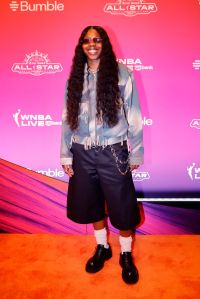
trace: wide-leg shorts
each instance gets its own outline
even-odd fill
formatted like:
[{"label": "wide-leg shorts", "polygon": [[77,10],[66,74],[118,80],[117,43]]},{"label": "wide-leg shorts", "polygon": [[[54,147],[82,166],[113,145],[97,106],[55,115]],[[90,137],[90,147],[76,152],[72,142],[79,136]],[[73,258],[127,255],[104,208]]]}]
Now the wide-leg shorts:
[{"label": "wide-leg shorts", "polygon": [[[125,171],[128,164],[120,164],[121,173],[117,167],[116,158],[113,154],[109,145],[104,148],[100,147],[101,146],[85,150],[83,145],[73,142],[71,150],[73,154],[73,162],[72,166],[75,174],[69,179],[69,183],[67,199],[67,217],[75,222],[85,224],[96,222],[104,219],[106,215],[105,212],[105,200],[107,204],[108,214],[111,223],[116,229],[123,230],[133,229],[140,222],[140,214],[131,172],[130,170],[124,175],[120,174]],[[119,143],[112,145],[116,155],[120,161],[126,161],[128,157],[128,152],[127,143],[125,140],[123,144]]]}]

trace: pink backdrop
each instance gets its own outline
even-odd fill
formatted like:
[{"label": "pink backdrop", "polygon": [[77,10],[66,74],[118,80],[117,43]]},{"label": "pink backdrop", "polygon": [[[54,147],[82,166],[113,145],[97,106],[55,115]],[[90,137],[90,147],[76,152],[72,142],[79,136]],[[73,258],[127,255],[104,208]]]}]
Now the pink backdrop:
[{"label": "pink backdrop", "polygon": [[6,0],[0,2],[0,16],[2,24],[1,34],[1,78],[0,93],[2,102],[0,112],[1,158],[30,169],[41,172],[58,179],[67,180],[59,164],[60,125],[64,94],[64,87],[69,72],[75,46],[82,29],[88,25],[99,25],[104,27],[109,34],[118,59],[133,69],[140,97],[144,122],[145,163],[133,177],[137,190],[142,192],[146,196],[174,196],[187,195],[191,197],[198,197],[200,182],[200,110],[199,106],[200,92],[200,41],[199,37],[200,19],[200,4],[198,0],[182,1],[178,0],[172,1],[156,0],[152,2],[148,1],[117,1],[109,2],[105,0],[63,1],[10,1]]}]

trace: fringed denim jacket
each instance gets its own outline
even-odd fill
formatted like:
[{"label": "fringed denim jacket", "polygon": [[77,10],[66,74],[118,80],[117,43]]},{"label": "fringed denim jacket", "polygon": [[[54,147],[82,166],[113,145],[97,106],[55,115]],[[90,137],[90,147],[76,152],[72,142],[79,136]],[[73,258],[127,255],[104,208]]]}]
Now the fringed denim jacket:
[{"label": "fringed denim jacket", "polygon": [[79,143],[84,145],[86,150],[91,148],[93,146],[100,146],[105,147],[119,142],[123,143],[124,140],[128,140],[129,150],[129,165],[139,165],[143,164],[143,140],[142,119],[138,94],[132,72],[127,67],[122,64],[119,64],[119,87],[121,96],[120,101],[121,107],[118,113],[118,122],[115,126],[110,127],[101,120],[98,120],[96,116],[96,91],[97,73],[90,72],[87,67],[87,64],[85,67],[83,91],[79,109],[79,114],[78,118],[79,122],[79,126],[76,130],[72,131],[69,126],[66,119],[67,113],[66,103],[67,101],[67,86],[66,89],[66,94],[64,108],[62,116],[62,131],[61,136],[60,159],[61,165],[72,164],[73,156],[72,152],[70,150],[73,142]]}]

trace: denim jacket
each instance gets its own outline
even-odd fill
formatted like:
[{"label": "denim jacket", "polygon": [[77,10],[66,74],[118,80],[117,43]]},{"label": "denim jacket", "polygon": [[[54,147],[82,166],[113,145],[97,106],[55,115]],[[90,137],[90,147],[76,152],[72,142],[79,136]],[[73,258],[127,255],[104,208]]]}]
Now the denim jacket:
[{"label": "denim jacket", "polygon": [[87,65],[85,66],[83,90],[81,101],[79,105],[79,114],[78,118],[79,124],[77,130],[72,131],[66,121],[67,111],[66,105],[67,99],[67,86],[66,88],[66,92],[64,108],[62,116],[62,128],[60,154],[60,163],[63,165],[72,164],[73,155],[70,149],[73,141],[74,142],[84,145],[86,150],[91,148],[91,146],[105,146],[128,140],[130,154],[129,155],[129,163],[132,165],[139,165],[143,164],[143,140],[142,119],[137,91],[132,72],[127,67],[122,64],[119,64],[119,87],[121,96],[120,101],[121,107],[118,113],[118,122],[115,126],[110,127],[101,120],[96,118],[96,86],[97,74],[93,73],[88,70]]}]

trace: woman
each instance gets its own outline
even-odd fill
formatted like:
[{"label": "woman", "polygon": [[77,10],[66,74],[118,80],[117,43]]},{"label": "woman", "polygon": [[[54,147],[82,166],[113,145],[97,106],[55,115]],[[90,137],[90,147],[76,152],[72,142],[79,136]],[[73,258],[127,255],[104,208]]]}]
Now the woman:
[{"label": "woman", "polygon": [[[95,237],[97,244],[94,255],[89,259],[86,265],[86,272],[94,273],[102,269],[105,261],[112,257],[112,251],[107,239],[107,232],[105,222],[105,200],[107,206],[109,218],[113,226],[120,231],[119,239],[121,247],[120,262],[122,269],[122,279],[129,284],[138,282],[138,272],[131,255],[132,237],[132,229],[139,223],[140,217],[131,172],[139,167],[143,162],[142,123],[139,102],[134,80],[131,71],[124,66],[117,63],[108,35],[102,27],[96,26],[88,26],[82,32],[75,50],[71,71],[66,89],[66,102],[63,114],[61,152],[61,163],[65,172],[70,176],[67,203],[67,216],[75,222],[84,224],[93,223]],[[127,139],[129,143],[129,152],[127,145]]]}]

